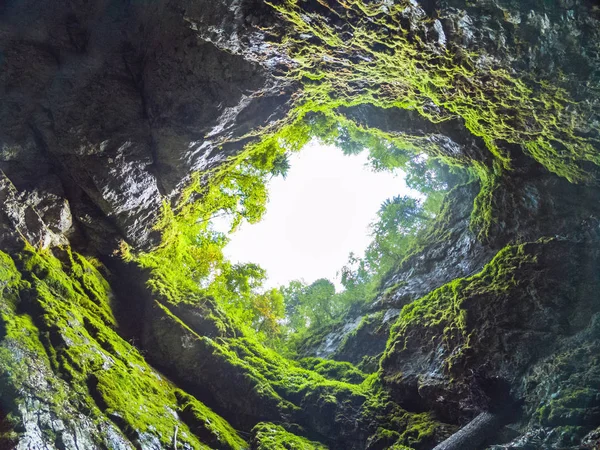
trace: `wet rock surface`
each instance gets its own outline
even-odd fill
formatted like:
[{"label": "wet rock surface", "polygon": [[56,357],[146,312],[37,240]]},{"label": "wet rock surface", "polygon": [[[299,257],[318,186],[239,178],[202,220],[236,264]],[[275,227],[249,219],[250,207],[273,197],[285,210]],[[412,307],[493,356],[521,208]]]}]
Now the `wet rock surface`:
[{"label": "wet rock surface", "polygon": [[[75,232],[81,243],[87,243],[97,251],[110,252],[116,240],[123,238],[139,248],[149,248],[158,241],[152,231],[164,197],[173,200],[193,171],[214,167],[241,149],[242,144],[223,145],[224,140],[235,142],[251,131],[284,116],[291,91],[289,84],[274,78],[268,63],[268,46],[257,26],[273,21],[267,8],[255,11],[255,24],[245,23],[250,2],[196,2],[193,6],[183,2],[139,2],[109,5],[104,2],[76,3],[63,1],[43,3],[20,1],[4,5],[0,14],[1,85],[1,103],[0,168],[22,196],[33,196],[35,190],[45,189],[40,179],[53,177],[59,197],[55,210],[67,198],[74,224],[63,223],[55,233]],[[27,213],[12,211],[22,221]]]}]

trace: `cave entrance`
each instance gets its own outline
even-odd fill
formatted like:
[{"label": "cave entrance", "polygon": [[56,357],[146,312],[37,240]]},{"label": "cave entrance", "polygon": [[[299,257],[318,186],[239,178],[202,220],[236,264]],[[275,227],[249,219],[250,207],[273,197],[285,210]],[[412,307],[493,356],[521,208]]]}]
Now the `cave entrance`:
[{"label": "cave entrance", "polygon": [[256,331],[262,341],[277,347],[293,336],[311,337],[322,333],[368,306],[375,298],[387,273],[417,248],[427,228],[432,226],[440,210],[444,196],[450,187],[469,177],[452,169],[441,161],[415,149],[406,139],[393,140],[348,121],[338,122],[330,118],[314,115],[307,119],[310,139],[298,152],[288,151],[282,154],[284,162],[273,172],[267,183],[269,201],[262,222],[244,223],[232,233],[228,233],[233,216],[213,220],[213,231],[227,236],[223,253],[228,265],[220,274],[229,299],[224,304],[229,313]]},{"label": "cave entrance", "polygon": [[[259,265],[267,271],[267,278],[264,283],[265,287],[278,288],[294,280],[303,280],[309,284],[320,278],[330,279],[336,286],[336,290],[343,290],[340,269],[347,263],[349,254],[362,256],[371,240],[369,225],[376,221],[377,213],[383,202],[396,196],[408,196],[419,200],[423,196],[416,190],[407,187],[403,170],[395,169],[376,172],[370,163],[368,151],[346,156],[340,148],[313,139],[299,152],[289,156],[290,167],[285,177],[272,177],[268,183],[269,198],[265,215],[260,222],[254,224],[244,223],[230,237],[230,241],[225,248],[225,255],[231,262],[240,263],[251,261]],[[217,225],[224,230],[229,225],[225,219]]]}]

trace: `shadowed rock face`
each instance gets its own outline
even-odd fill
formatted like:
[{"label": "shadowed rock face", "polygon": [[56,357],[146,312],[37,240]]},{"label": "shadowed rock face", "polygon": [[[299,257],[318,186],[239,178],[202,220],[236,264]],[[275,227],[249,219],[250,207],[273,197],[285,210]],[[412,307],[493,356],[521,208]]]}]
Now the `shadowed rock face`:
[{"label": "shadowed rock face", "polygon": [[[198,0],[71,1],[7,0],[0,6],[0,449],[172,448],[174,434],[182,448],[281,448],[248,433],[261,421],[281,422],[288,430],[264,423],[257,428],[270,439],[301,439],[302,446],[321,448],[289,432],[320,441],[333,449],[374,450],[400,445],[429,450],[475,417],[490,418],[477,440],[490,448],[512,440],[508,448],[531,449],[597,448],[600,428],[600,314],[598,266],[600,262],[600,193],[597,187],[600,122],[600,21],[598,5],[588,0],[497,0],[474,2],[455,0],[409,1],[398,20],[408,39],[438,58],[451,53],[454,63],[477,79],[472,95],[494,95],[495,73],[506,73],[525,84],[532,99],[548,85],[573,100],[561,103],[561,117],[586,117],[572,129],[555,132],[552,150],[537,153],[521,141],[497,138],[493,145],[511,163],[501,169],[488,141],[465,118],[449,111],[435,85],[422,108],[386,108],[356,101],[333,111],[358,124],[410,140],[419,149],[483,171],[495,181],[484,204],[491,220],[483,230],[478,220],[487,179],[454,188],[446,200],[443,218],[421,249],[388,274],[374,303],[350,317],[313,347],[312,353],[358,364],[367,355],[379,382],[367,387],[338,383],[298,367],[247,339],[212,299],[196,298],[194,291],[176,292],[176,302],[147,288],[148,272],[108,257],[121,239],[140,251],[154,248],[161,238],[153,229],[164,201],[174,203],[193,173],[218,167],[254,139],[253,132],[277,124],[291,113],[293,98],[319,80],[288,76],[299,65],[285,51],[319,40],[278,15],[272,6],[258,0]],[[320,18],[340,34],[382,26],[377,20],[347,13],[353,4],[372,5],[373,1],[299,1],[305,24]],[[508,106],[497,118],[479,117],[481,124],[495,119],[532,135],[544,133],[535,103],[530,114]],[[113,272],[96,266],[62,245],[103,259]],[[560,170],[566,165],[590,175],[578,185]],[[592,142],[579,159],[567,151],[568,142]],[[356,49],[341,62],[364,62],[365,55]],[[36,249],[54,248],[54,257],[22,246],[23,237]],[[330,55],[309,54],[303,64],[326,61]],[[495,436],[499,415],[512,429]],[[359,79],[352,88],[358,91],[372,89]],[[449,443],[468,439],[469,428]],[[429,121],[427,113],[438,114],[445,120]],[[382,2],[384,11],[401,2]],[[376,52],[387,46],[373,41]]]},{"label": "shadowed rock face", "polygon": [[[258,28],[273,22],[269,8],[255,8],[253,2],[168,2],[164,1],[118,2],[37,2],[17,1],[4,3],[0,16],[1,90],[0,168],[14,188],[2,187],[5,196],[33,197],[21,208],[5,203],[3,210],[8,229],[18,229],[34,242],[48,243],[66,238],[50,237],[54,233],[108,253],[120,237],[140,248],[150,248],[156,240],[151,231],[163,198],[174,199],[191,172],[213,167],[241,149],[245,134],[284,116],[291,88],[272,76],[278,64]],[[25,209],[35,210],[37,225],[27,218]],[[10,232],[2,240],[8,246]],[[58,203],[50,207],[53,195]],[[224,139],[234,143],[223,146]]]}]

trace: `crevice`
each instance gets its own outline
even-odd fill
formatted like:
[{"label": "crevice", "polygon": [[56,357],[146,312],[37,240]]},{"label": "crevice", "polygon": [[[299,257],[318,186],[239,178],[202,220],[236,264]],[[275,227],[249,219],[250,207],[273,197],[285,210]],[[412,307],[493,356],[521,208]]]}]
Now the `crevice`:
[{"label": "crevice", "polygon": [[152,299],[148,292],[146,286],[149,276],[145,270],[133,266],[132,263],[126,263],[118,257],[113,256],[102,258],[103,264],[107,267],[110,273],[109,279],[114,296],[114,300],[112,304],[114,313],[117,323],[117,332],[125,340],[141,343],[144,323],[143,322],[146,308],[152,304]]}]

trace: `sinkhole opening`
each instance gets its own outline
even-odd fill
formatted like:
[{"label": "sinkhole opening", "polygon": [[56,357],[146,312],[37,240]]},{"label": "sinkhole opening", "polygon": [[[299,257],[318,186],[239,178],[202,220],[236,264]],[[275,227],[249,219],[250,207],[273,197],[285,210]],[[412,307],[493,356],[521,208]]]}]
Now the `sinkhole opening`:
[{"label": "sinkhole opening", "polygon": [[[207,230],[221,246],[223,262],[200,282],[206,290],[234,317],[271,347],[293,353],[294,345],[338,324],[368,307],[380,292],[387,276],[422,245],[441,211],[444,197],[453,186],[469,181],[470,176],[466,171],[446,165],[443,161],[418,150],[406,140],[394,140],[351,124],[336,123],[314,116],[302,131],[310,136],[302,145],[288,146],[280,144],[284,139],[251,155],[232,178],[233,184],[221,191],[231,195],[241,185],[243,193],[229,213],[214,215]],[[247,189],[251,173],[261,174],[264,183],[260,189]],[[263,210],[253,215],[252,206],[258,197],[264,197]]]},{"label": "sinkhole opening", "polygon": [[[393,201],[393,197],[407,197],[420,204],[424,196],[418,191],[406,186],[404,172],[399,169],[377,172],[370,166],[367,152],[346,156],[340,148],[325,144],[315,138],[300,151],[289,156],[289,169],[285,176],[274,177],[269,180],[267,186],[269,192],[266,211],[262,219],[256,223],[242,223],[236,231],[231,234],[223,252],[230,261],[240,264],[251,262],[256,263],[266,270],[265,287],[277,288],[296,280],[309,284],[323,277],[335,284],[336,291],[343,291],[340,269],[348,262],[349,255],[362,256],[372,240],[372,228],[384,203]],[[227,217],[215,220],[214,228],[226,232],[231,224]]]}]

